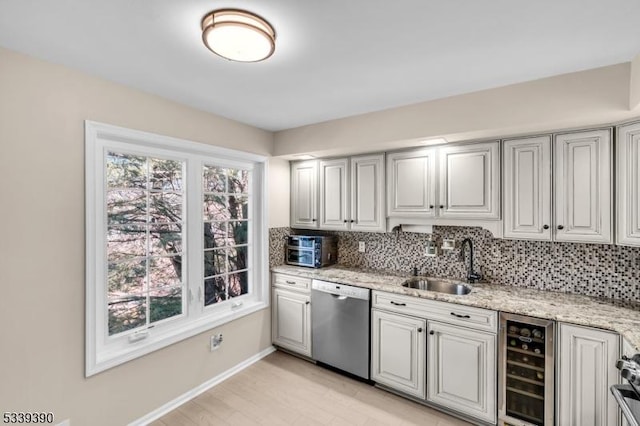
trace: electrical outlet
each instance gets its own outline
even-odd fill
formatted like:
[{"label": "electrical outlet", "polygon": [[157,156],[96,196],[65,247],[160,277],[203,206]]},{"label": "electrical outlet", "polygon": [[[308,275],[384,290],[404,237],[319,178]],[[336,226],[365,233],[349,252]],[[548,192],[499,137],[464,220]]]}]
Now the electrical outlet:
[{"label": "electrical outlet", "polygon": [[365,242],[361,241],[360,241],[358,246],[358,250],[360,253],[364,253],[365,251]]},{"label": "electrical outlet", "polygon": [[218,350],[221,345],[223,341],[223,337],[222,332],[218,334],[214,335],[211,337],[210,348],[211,351]]}]

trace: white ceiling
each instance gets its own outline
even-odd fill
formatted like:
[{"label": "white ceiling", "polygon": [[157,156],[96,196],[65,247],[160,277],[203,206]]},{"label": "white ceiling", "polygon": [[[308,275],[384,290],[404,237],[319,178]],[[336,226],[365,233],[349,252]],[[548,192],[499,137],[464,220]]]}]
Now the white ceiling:
[{"label": "white ceiling", "polygon": [[[169,98],[188,105],[269,130],[277,130],[560,74],[628,61],[640,52],[640,0],[235,0],[0,0],[0,45]],[[207,11],[223,7],[246,8],[267,18],[277,30],[276,54],[263,63],[229,63],[208,51],[201,42],[200,21]]]}]

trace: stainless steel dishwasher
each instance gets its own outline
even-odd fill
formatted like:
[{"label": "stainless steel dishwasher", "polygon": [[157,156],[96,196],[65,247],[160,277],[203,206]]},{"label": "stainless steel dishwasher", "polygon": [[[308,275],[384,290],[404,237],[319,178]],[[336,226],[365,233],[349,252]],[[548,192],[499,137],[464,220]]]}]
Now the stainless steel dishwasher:
[{"label": "stainless steel dishwasher", "polygon": [[369,380],[370,322],[370,290],[363,288],[317,280],[313,280],[311,295],[312,347],[312,357],[317,361],[344,371],[365,379]]}]

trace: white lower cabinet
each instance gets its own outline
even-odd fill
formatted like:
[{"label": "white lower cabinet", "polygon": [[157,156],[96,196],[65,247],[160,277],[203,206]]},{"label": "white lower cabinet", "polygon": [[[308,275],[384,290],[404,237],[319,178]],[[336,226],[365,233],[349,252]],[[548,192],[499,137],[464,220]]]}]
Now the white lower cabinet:
[{"label": "white lower cabinet", "polygon": [[447,407],[470,416],[493,423],[496,421],[496,394],[497,390],[496,375],[496,334],[482,332],[450,325],[434,321],[428,321],[427,350],[427,400],[436,404]]},{"label": "white lower cabinet", "polygon": [[376,382],[405,393],[423,399],[425,398],[425,356],[426,346],[425,337],[426,321],[419,318],[381,311],[374,309],[372,313],[372,342],[371,379]]},{"label": "white lower cabinet", "polygon": [[311,329],[310,306],[310,295],[278,288],[274,288],[272,302],[272,337],[273,343],[281,347],[298,353],[307,356],[311,357]]},{"label": "white lower cabinet", "polygon": [[619,356],[620,344],[618,334],[590,328],[565,324],[559,324],[559,336],[557,348],[559,359],[557,395],[557,414],[556,425],[561,426],[613,426],[618,424],[618,407],[609,389],[614,384],[619,383],[619,372],[614,366]]}]

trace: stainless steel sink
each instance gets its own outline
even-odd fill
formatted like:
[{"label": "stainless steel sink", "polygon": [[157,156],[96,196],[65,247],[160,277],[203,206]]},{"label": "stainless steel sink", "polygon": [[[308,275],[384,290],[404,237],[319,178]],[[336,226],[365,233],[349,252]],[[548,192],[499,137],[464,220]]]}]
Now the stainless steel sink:
[{"label": "stainless steel sink", "polygon": [[457,295],[465,295],[471,293],[471,287],[461,282],[441,279],[421,278],[411,278],[404,282],[401,286],[414,289],[424,290]]}]

